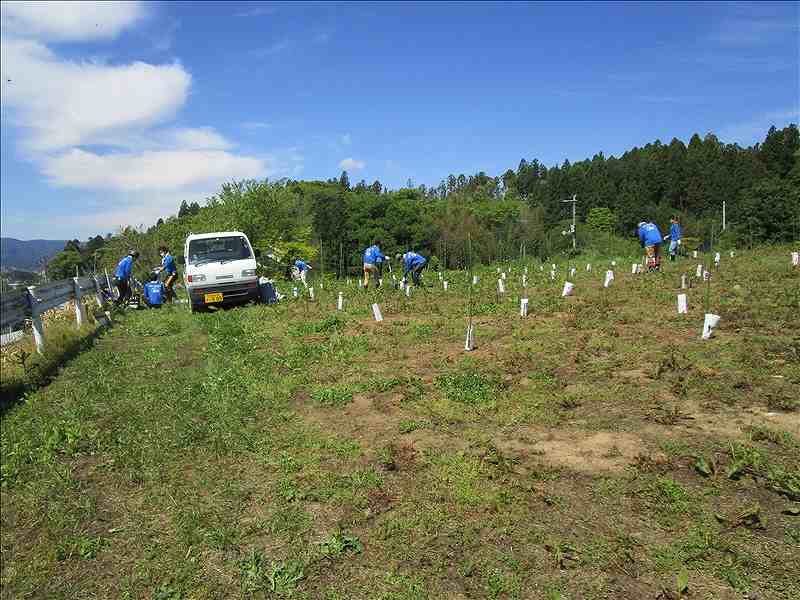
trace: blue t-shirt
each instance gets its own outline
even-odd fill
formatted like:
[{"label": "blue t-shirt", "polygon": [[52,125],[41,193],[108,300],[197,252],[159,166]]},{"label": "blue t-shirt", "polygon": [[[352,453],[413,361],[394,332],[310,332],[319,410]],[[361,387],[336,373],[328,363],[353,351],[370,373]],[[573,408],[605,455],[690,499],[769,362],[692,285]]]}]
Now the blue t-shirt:
[{"label": "blue t-shirt", "polygon": [[682,235],[681,226],[677,223],[672,223],[670,229],[670,239],[673,241],[677,241],[681,239]]},{"label": "blue t-shirt", "polygon": [[162,266],[164,271],[169,275],[173,275],[177,273],[177,270],[174,257],[168,253],[162,258]]},{"label": "blue t-shirt", "polygon": [[121,280],[126,280],[130,278],[132,270],[133,257],[131,255],[127,255],[118,262],[115,273],[115,277]]},{"label": "blue t-shirt", "polygon": [[650,246],[660,244],[663,239],[657,226],[653,223],[644,223],[639,229],[639,239],[643,246]]},{"label": "blue t-shirt", "polygon": [[307,270],[308,266],[304,261],[300,260],[296,260],[294,264],[301,273]]},{"label": "blue t-shirt", "polygon": [[158,281],[149,281],[144,286],[144,295],[148,304],[153,305],[158,305],[162,304],[165,290],[164,289],[164,285]]},{"label": "blue t-shirt", "polygon": [[404,274],[415,268],[426,264],[427,260],[422,256],[414,252],[408,252],[403,256],[404,264]]},{"label": "blue t-shirt", "polygon": [[364,255],[363,262],[366,264],[370,264],[381,263],[385,258],[377,245],[372,245],[365,250]]}]

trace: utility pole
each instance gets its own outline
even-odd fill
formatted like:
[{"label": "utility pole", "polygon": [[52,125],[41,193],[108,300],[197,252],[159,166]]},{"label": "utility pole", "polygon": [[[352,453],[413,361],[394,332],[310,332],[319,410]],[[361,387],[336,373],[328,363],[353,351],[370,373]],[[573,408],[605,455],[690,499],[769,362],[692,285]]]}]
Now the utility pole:
[{"label": "utility pole", "polygon": [[573,245],[573,249],[576,249],[576,212],[577,194],[574,194],[571,199],[563,200],[560,202],[565,203],[572,203],[572,221],[571,230]]},{"label": "utility pole", "polygon": [[722,207],[722,230],[724,231],[726,228],[726,202],[727,201],[723,200]]}]

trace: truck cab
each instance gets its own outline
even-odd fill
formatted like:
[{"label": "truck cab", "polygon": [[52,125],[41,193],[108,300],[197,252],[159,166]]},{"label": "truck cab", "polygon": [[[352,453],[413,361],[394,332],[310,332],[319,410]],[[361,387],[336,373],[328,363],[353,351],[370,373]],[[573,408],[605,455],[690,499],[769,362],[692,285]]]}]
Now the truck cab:
[{"label": "truck cab", "polygon": [[229,231],[198,234],[190,234],[186,240],[184,250],[185,271],[184,280],[192,312],[207,306],[241,304],[258,300],[260,296],[256,272],[258,251],[254,251],[247,236],[242,232]]}]

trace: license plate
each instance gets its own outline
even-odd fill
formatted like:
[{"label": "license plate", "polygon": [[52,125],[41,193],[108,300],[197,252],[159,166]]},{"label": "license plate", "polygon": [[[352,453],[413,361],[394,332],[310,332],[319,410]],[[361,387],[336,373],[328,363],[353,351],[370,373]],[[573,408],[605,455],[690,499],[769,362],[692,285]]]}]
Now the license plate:
[{"label": "license plate", "polygon": [[204,295],[204,300],[206,304],[218,302],[223,302],[223,293],[208,293]]}]

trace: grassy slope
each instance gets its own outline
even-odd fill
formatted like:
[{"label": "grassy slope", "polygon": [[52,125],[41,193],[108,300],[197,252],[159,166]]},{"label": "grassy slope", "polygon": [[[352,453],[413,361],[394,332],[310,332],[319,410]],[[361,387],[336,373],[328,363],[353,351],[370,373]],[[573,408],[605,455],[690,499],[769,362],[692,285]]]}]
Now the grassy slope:
[{"label": "grassy slope", "polygon": [[[435,285],[407,299],[393,291],[365,292],[345,286],[347,311],[335,313],[335,287],[317,291],[317,300],[191,316],[185,309],[129,314],[91,350],[73,359],[51,383],[5,414],[2,424],[2,597],[93,598],[269,597],[324,598],[653,598],[686,568],[691,598],[737,598],[751,590],[763,599],[799,597],[800,517],[782,512],[798,507],[800,488],[800,324],[797,317],[799,283],[784,250],[726,260],[714,279],[709,302],[723,319],[713,340],[699,341],[702,290],[690,289],[690,315],[675,315],[675,294],[681,271],[694,271],[692,261],[666,266],[666,274],[633,277],[622,263],[612,289],[600,288],[601,268],[576,274],[577,297],[559,299],[560,285],[531,268],[530,317],[518,317],[519,268],[510,274],[506,298],[494,294],[495,273],[485,270],[477,297],[477,351],[463,353],[465,275],[452,274],[448,293]],[[379,299],[387,321],[373,323],[368,304]],[[715,473],[704,478],[693,465],[700,456]]]}]

